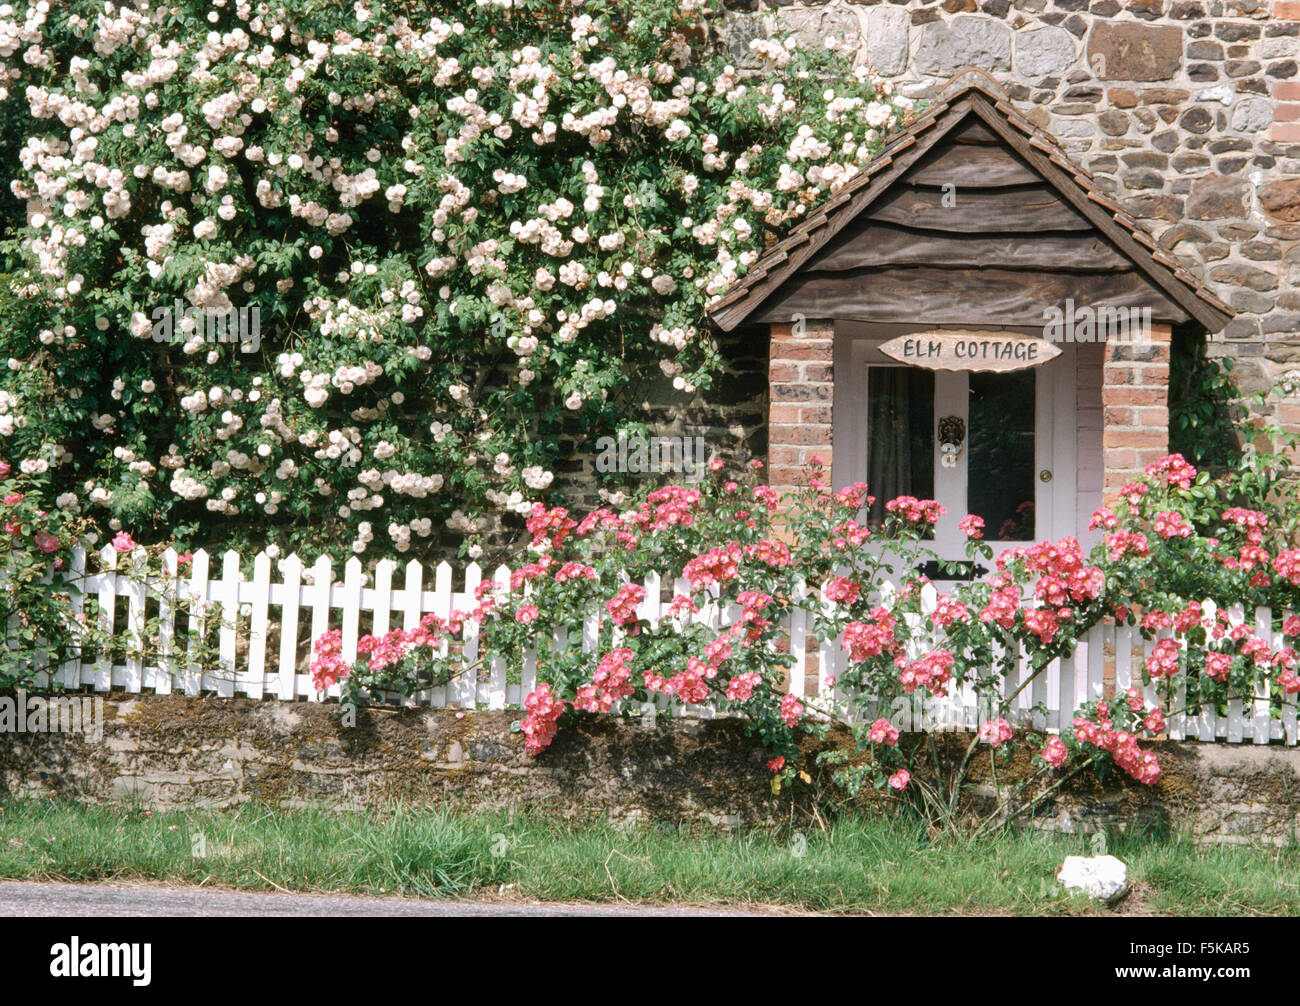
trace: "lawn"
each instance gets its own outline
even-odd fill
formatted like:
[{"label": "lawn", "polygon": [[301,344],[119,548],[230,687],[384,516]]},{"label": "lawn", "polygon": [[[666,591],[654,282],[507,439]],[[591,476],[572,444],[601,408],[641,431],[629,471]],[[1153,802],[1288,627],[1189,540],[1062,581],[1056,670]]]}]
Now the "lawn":
[{"label": "lawn", "polygon": [[1300,914],[1300,848],[1198,847],[1183,838],[1113,838],[1108,850],[1127,862],[1136,890],[1113,911],[1057,890],[1052,877],[1065,855],[1092,852],[1084,838],[1031,832],[1009,833],[978,841],[927,841],[922,830],[908,820],[855,817],[806,833],[758,829],[730,835],[656,826],[618,828],[600,821],[564,822],[535,817],[420,811],[402,807],[362,815],[318,809],[277,810],[251,805],[229,812],[201,810],[152,813],[133,808],[5,799],[0,814],[0,879],[92,881],[155,881],[246,889],[444,897],[774,906],[816,911],[915,914]]}]

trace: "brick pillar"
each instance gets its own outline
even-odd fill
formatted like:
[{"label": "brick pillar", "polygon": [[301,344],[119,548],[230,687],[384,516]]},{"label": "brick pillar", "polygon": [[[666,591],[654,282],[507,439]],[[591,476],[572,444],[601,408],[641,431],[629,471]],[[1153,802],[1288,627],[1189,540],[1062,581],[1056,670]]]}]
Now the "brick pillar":
[{"label": "brick pillar", "polygon": [[[774,324],[770,326],[768,442],[768,483],[781,494],[807,483],[807,466],[813,454],[821,457],[829,471],[832,464],[833,384],[833,321],[805,321],[796,325]],[[821,693],[823,682],[818,652],[814,646],[805,657],[805,686],[803,696],[810,697]],[[778,520],[777,537],[786,537],[790,531]]]},{"label": "brick pillar", "polygon": [[770,329],[768,446],[768,483],[781,492],[806,483],[806,467],[814,454],[820,456],[829,468],[832,462],[833,356],[833,323],[829,321],[808,321],[795,324],[773,324]]},{"label": "brick pillar", "polygon": [[[1300,82],[1279,80],[1273,83],[1274,119],[1271,131],[1271,140],[1280,143],[1291,143],[1300,142]],[[1296,0],[1274,0],[1273,19],[1279,21],[1300,21],[1300,2]]]},{"label": "brick pillar", "polygon": [[1142,473],[1146,466],[1168,453],[1168,396],[1171,326],[1152,323],[1150,342],[1108,341],[1105,345],[1102,397],[1103,417],[1104,502],[1108,505],[1114,504],[1120,487]]}]

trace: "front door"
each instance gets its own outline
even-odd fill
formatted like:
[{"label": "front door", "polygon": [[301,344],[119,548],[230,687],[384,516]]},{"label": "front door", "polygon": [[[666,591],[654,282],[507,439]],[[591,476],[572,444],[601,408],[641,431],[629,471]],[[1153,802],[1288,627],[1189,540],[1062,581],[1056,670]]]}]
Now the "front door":
[{"label": "front door", "polygon": [[[932,371],[893,362],[866,344],[852,356],[856,387],[847,432],[847,451],[836,449],[836,484],[865,481],[876,501],[869,516],[874,523],[884,517],[884,502],[901,495],[936,499],[947,511],[936,527],[931,548],[946,560],[964,560],[966,539],[958,523],[969,513],[983,518],[985,539],[998,551],[1072,533],[1073,527],[1059,527],[1061,512],[1069,513],[1074,479],[1072,347],[1064,346],[1062,355],[1040,366],[1013,372]],[[926,570],[935,580],[952,576],[932,568]],[[837,395],[837,409],[850,405]]]}]

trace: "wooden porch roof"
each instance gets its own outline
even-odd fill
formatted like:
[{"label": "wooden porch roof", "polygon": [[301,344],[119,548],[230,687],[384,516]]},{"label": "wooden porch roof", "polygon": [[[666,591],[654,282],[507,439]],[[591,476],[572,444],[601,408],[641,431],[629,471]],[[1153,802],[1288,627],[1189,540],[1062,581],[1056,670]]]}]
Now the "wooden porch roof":
[{"label": "wooden porch roof", "polygon": [[[1194,319],[1212,333],[1223,329],[1233,312],[1099,186],[1088,172],[1072,162],[1056,141],[1021,115],[978,72],[966,71],[951,80],[941,97],[891,138],[881,153],[757,261],[745,275],[707,309],[712,320],[726,332],[745,322],[787,321],[793,316],[955,324],[1040,324],[1043,307],[1069,297],[1095,307],[1150,307],[1156,320],[1178,322]],[[944,185],[955,185],[956,205],[943,205]]]}]

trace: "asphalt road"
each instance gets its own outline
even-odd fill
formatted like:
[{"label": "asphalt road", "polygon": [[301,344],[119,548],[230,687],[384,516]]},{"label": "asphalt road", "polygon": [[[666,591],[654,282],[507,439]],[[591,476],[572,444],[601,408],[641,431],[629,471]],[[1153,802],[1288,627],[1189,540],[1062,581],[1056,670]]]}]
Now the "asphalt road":
[{"label": "asphalt road", "polygon": [[535,917],[639,917],[754,916],[760,914],[718,909],[621,905],[532,904],[504,901],[447,901],[368,897],[241,892],[190,887],[170,888],[128,885],[0,882],[0,918],[71,917],[474,917],[498,916]]}]

